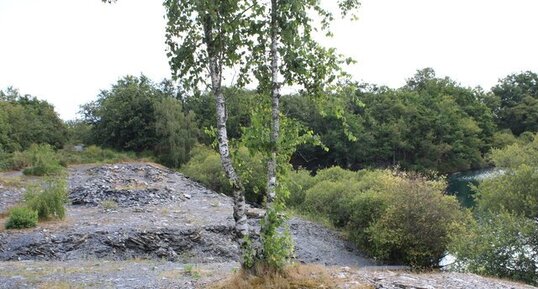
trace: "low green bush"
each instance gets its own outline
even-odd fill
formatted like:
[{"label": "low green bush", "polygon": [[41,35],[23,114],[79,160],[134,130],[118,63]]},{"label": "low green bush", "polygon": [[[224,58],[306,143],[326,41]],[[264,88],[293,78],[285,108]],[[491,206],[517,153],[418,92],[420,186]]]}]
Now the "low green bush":
[{"label": "low green bush", "polygon": [[[407,264],[417,267],[435,267],[444,256],[451,237],[459,233],[463,223],[469,220],[470,215],[461,209],[456,199],[442,194],[446,184],[444,180],[433,180],[417,175],[387,170],[365,170],[357,172],[348,171],[340,168],[332,168],[319,171],[316,176],[302,180],[307,190],[299,193],[292,192],[295,207],[309,215],[321,214],[330,219],[333,225],[345,230],[351,239],[362,249],[373,257],[386,262]],[[301,199],[305,200],[301,204],[297,204]]]},{"label": "low green bush", "polygon": [[76,151],[71,147],[58,151],[58,156],[61,165],[66,166],[72,164],[97,163],[113,163],[118,162],[131,161],[138,158],[135,154],[131,152],[117,152],[113,150],[105,148],[101,148],[94,145],[90,145],[80,152]]},{"label": "low green bush", "polygon": [[353,182],[343,180],[338,182],[325,180],[316,184],[306,192],[305,199],[303,206],[304,210],[311,214],[322,212],[332,221],[335,226],[342,227],[348,223],[350,215],[350,211],[348,205],[350,203],[343,201],[351,199],[354,192],[353,189]]},{"label": "low green bush", "polygon": [[180,171],[187,176],[203,184],[210,189],[223,194],[231,195],[232,191],[231,185],[226,177],[222,168],[220,157],[216,151],[204,146],[196,146],[191,152],[191,157],[190,161],[181,167]]},{"label": "low green bush", "polygon": [[24,196],[24,202],[26,206],[33,210],[37,211],[40,220],[45,220],[53,218],[62,219],[65,217],[65,204],[67,201],[67,184],[65,180],[61,179],[49,179],[41,186],[30,186]]},{"label": "low green bush", "polygon": [[458,234],[462,224],[466,223],[470,217],[462,211],[456,197],[448,196],[421,181],[410,181],[401,187],[389,198],[385,209],[382,213],[365,231],[369,236],[371,247],[367,250],[373,255],[380,259],[406,263],[416,267],[425,267],[436,266],[444,256],[452,237]]},{"label": "low green bush", "polygon": [[5,229],[16,229],[31,228],[36,226],[38,221],[38,212],[32,209],[25,207],[15,207],[10,210],[8,219],[5,225]]},{"label": "low green bush", "polygon": [[290,193],[289,197],[286,204],[289,208],[297,208],[304,203],[306,192],[314,183],[314,178],[309,171],[301,169],[302,170],[293,171],[289,173],[288,182],[287,186]]},{"label": "low green bush", "polygon": [[470,223],[466,235],[453,240],[450,247],[450,252],[456,256],[456,263],[451,266],[453,270],[513,279],[538,286],[538,224],[533,220],[506,212],[501,213],[487,213],[480,216],[477,222]]},{"label": "low green bush", "polygon": [[21,152],[16,151],[15,153],[0,152],[0,171],[15,170],[20,170],[31,165],[28,155]]},{"label": "low green bush", "polygon": [[452,268],[456,270],[513,279],[538,286],[538,146],[538,135],[530,133],[522,133],[517,142],[500,149],[493,149],[491,157],[496,166],[504,170],[503,174],[480,182],[475,189],[477,191],[476,210],[477,221],[470,224],[465,236],[454,239],[451,245],[450,252],[457,257],[456,263]]},{"label": "low green bush", "polygon": [[[191,152],[191,156],[190,161],[179,170],[187,176],[203,184],[214,191],[228,195],[232,194],[232,188],[229,181],[225,175],[221,162],[219,154],[215,151],[205,146],[197,146]],[[245,187],[246,200],[250,202],[261,204],[262,202],[266,184],[266,175],[265,166],[262,158],[258,155],[251,155],[246,148],[242,147],[235,154],[234,159],[238,173]]]},{"label": "low green bush", "polygon": [[38,176],[51,175],[56,175],[62,172],[63,169],[54,151],[50,145],[46,144],[32,144],[29,149],[23,152],[23,155],[26,156],[30,163],[30,167],[23,170],[24,175],[34,175]]}]

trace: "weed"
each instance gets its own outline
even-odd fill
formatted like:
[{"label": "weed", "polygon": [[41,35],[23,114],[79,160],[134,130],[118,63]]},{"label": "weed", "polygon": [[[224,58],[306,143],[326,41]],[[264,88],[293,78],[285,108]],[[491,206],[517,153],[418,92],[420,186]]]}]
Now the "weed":
[{"label": "weed", "polygon": [[24,196],[24,202],[26,206],[38,212],[39,219],[44,220],[52,218],[64,219],[65,215],[65,208],[64,206],[67,200],[67,185],[65,180],[59,179],[50,179],[45,182],[43,186],[38,186],[36,185],[29,187]]},{"label": "weed", "polygon": [[10,210],[9,217],[5,225],[5,229],[14,229],[31,228],[36,226],[38,221],[38,211],[25,207],[15,207]]}]

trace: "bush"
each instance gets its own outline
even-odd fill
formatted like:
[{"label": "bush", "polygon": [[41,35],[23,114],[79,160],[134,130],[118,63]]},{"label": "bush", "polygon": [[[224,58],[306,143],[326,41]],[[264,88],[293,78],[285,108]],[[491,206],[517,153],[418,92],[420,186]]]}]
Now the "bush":
[{"label": "bush", "polygon": [[515,169],[509,170],[503,175],[482,181],[476,188],[477,194],[477,209],[481,212],[493,211],[498,213],[506,210],[515,214],[524,216],[530,218],[538,218],[538,176],[537,167],[532,167],[524,164]]},{"label": "bush", "polygon": [[452,265],[452,269],[459,271],[470,272],[523,281],[534,285],[538,285],[538,225],[533,221],[527,218],[517,216],[506,212],[496,214],[484,214],[475,222],[470,225],[466,235],[460,238],[454,239],[450,247],[450,252],[457,256],[456,263]]},{"label": "bush", "polygon": [[191,155],[192,155],[190,161],[182,167],[180,171],[189,177],[203,184],[208,188],[217,192],[229,195],[232,193],[232,188],[227,178],[226,177],[222,168],[220,157],[218,153],[207,147],[203,146],[197,146],[192,150]]},{"label": "bush", "polygon": [[538,167],[538,134],[528,136],[528,141],[521,141],[507,146],[502,149],[496,149],[492,150],[492,158],[494,162],[497,167],[510,168],[516,168],[523,164]]},{"label": "bush", "polygon": [[67,184],[65,180],[55,179],[57,180],[48,180],[42,187],[38,186],[29,187],[24,196],[25,205],[31,209],[37,211],[40,220],[45,220],[53,218],[62,219],[65,217],[65,208],[64,206],[67,200]]},{"label": "bush", "polygon": [[70,164],[98,163],[113,163],[117,162],[130,161],[136,158],[135,153],[117,152],[113,150],[101,148],[94,145],[92,145],[87,147],[81,152],[74,151],[73,149],[66,149],[58,151],[58,156],[62,165],[66,166]]},{"label": "bush", "polygon": [[470,226],[466,236],[454,240],[451,246],[451,252],[458,257],[454,270],[466,271],[522,281],[536,285],[538,284],[538,159],[538,136],[528,133],[524,133],[519,137],[519,142],[498,150],[493,150],[492,158],[497,166],[502,167],[505,171],[504,175],[482,181],[477,187],[477,207],[476,212],[478,221]]},{"label": "bush", "polygon": [[15,207],[10,210],[9,217],[5,225],[5,229],[14,229],[31,228],[36,226],[38,221],[38,212],[29,208],[25,207]]},{"label": "bush", "polygon": [[367,249],[372,255],[384,260],[408,263],[414,267],[425,267],[436,266],[443,257],[452,237],[466,220],[465,216],[460,209],[458,201],[452,196],[445,196],[439,191],[419,181],[410,181],[404,186],[399,188],[395,193],[394,197],[389,199],[386,209],[378,218],[373,220],[371,224],[365,231],[369,236],[372,247]]},{"label": "bush", "polygon": [[301,170],[290,172],[288,178],[289,180],[287,185],[290,192],[290,195],[287,201],[286,205],[292,208],[296,208],[303,204],[305,199],[306,193],[305,193],[314,183],[314,177],[311,176],[309,171],[301,169]]},{"label": "bush", "polygon": [[[189,177],[203,184],[214,191],[232,196],[232,188],[223,170],[219,154],[213,150],[205,146],[197,146],[192,150],[190,161],[179,170]],[[245,187],[245,195],[247,201],[261,204],[265,190],[266,180],[266,173],[264,164],[262,158],[258,155],[252,156],[245,147],[241,147],[236,153],[234,160],[236,164],[237,171]]]},{"label": "bush", "polygon": [[31,163],[28,156],[25,154],[17,151],[13,153],[8,153],[0,149],[0,171],[13,170],[20,170],[31,165]]},{"label": "bush", "polygon": [[349,222],[350,212],[348,204],[345,200],[349,200],[352,196],[354,192],[353,187],[353,182],[347,181],[334,182],[334,181],[325,180],[316,184],[306,192],[305,199],[303,207],[306,212],[310,214],[323,213],[331,220],[334,225],[341,227],[345,226]]},{"label": "bush", "polygon": [[37,145],[33,143],[28,150],[22,153],[26,155],[31,165],[31,167],[24,169],[23,172],[26,175],[34,175],[38,176],[51,175],[55,175],[61,173],[63,170],[55,153],[50,145],[46,144]]},{"label": "bush", "polygon": [[[329,218],[335,226],[345,229],[354,242],[373,257],[384,261],[409,264],[416,267],[427,267],[436,266],[445,253],[451,237],[458,233],[463,223],[468,222],[469,215],[461,210],[456,198],[442,195],[446,184],[443,180],[431,180],[417,175],[385,170],[365,170],[358,172],[347,171],[340,168],[331,168],[319,171],[315,177],[305,178],[305,187],[309,187],[304,193],[304,203],[297,205],[302,211],[312,215],[321,214]],[[296,203],[301,198],[299,193],[294,193]]]}]

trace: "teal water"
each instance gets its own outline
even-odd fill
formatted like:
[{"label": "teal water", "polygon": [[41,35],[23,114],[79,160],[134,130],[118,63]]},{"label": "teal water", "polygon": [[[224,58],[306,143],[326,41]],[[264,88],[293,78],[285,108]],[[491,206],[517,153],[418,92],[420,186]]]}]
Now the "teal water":
[{"label": "teal water", "polygon": [[482,180],[495,177],[503,174],[505,172],[501,169],[495,168],[487,168],[483,169],[454,173],[448,177],[448,183],[447,192],[448,194],[456,196],[457,198],[464,207],[471,208],[475,206],[475,200],[474,200],[476,192],[472,188],[473,185],[478,185]]}]

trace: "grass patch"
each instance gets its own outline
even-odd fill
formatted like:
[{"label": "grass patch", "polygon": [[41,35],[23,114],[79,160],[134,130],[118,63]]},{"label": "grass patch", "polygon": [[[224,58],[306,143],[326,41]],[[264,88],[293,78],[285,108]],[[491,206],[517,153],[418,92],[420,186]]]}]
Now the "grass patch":
[{"label": "grass patch", "polygon": [[14,187],[19,188],[23,186],[23,180],[19,177],[2,177],[2,179],[0,179],[0,185],[7,187]]},{"label": "grass patch", "polygon": [[116,163],[132,161],[138,159],[135,153],[129,152],[118,152],[110,149],[102,148],[93,145],[86,147],[83,151],[75,151],[69,148],[57,151],[57,154],[61,164],[65,166],[73,164],[104,163]]},{"label": "grass patch", "polygon": [[67,201],[67,184],[65,180],[56,179],[54,180],[51,179],[46,181],[42,186],[30,186],[24,196],[24,204],[30,208],[38,212],[39,220],[48,220],[53,218],[58,219],[63,219],[65,216],[65,204]]},{"label": "grass patch", "polygon": [[[339,288],[343,280],[335,278],[327,268],[320,265],[312,265],[314,264],[304,265],[294,264],[285,268],[283,272],[267,272],[262,268],[257,268],[255,274],[251,274],[241,271],[235,273],[230,277],[224,280],[211,285],[209,288],[214,289],[315,289],[323,288],[326,289],[334,289]],[[352,289],[373,289],[372,285],[360,284],[350,287],[345,287]]]}]

